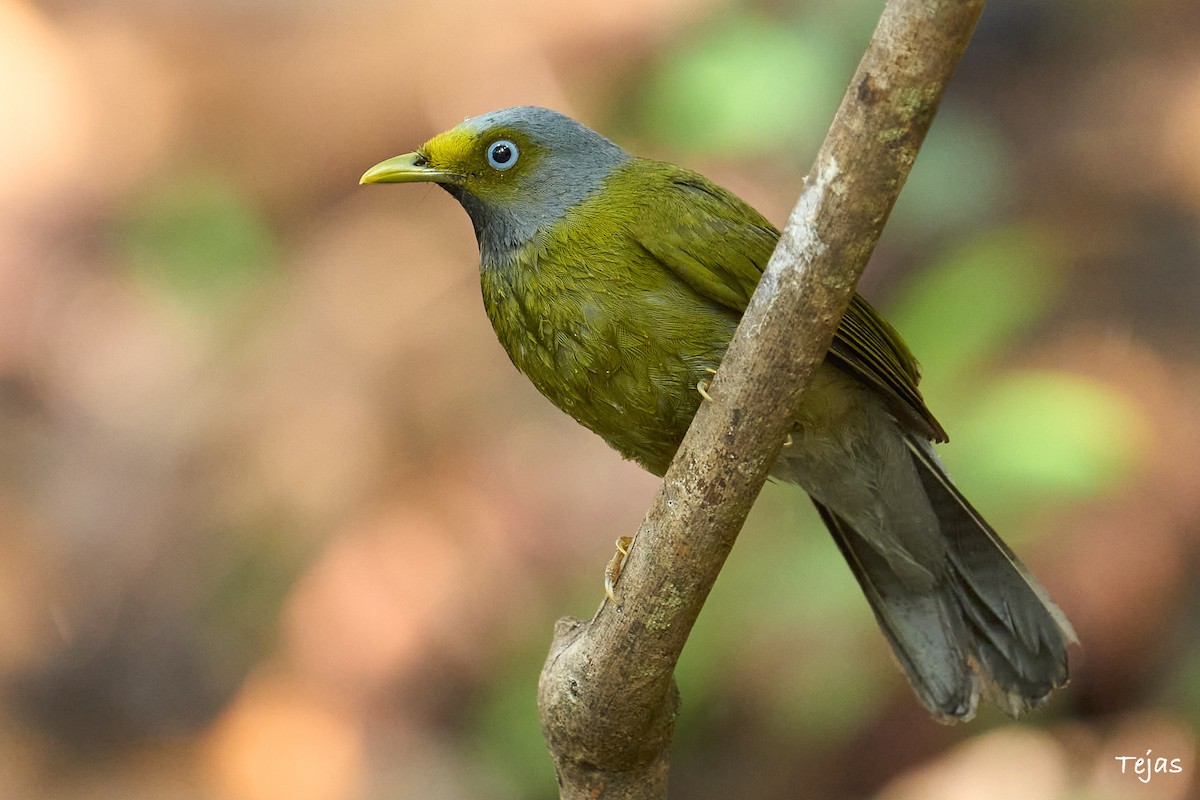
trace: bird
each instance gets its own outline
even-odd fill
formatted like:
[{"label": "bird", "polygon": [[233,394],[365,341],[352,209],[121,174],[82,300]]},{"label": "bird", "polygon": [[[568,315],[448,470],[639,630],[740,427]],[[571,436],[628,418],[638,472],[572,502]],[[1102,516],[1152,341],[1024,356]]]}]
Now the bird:
[{"label": "bird", "polygon": [[[431,182],[445,189],[466,210],[477,238],[482,301],[496,335],[516,368],[552,403],[651,473],[663,476],[703,398],[781,233],[747,202],[698,173],[667,162],[641,158],[563,113],[530,105],[479,114],[428,140],[415,151],[387,159],[364,172],[360,184]],[[1078,642],[1070,623],[1037,580],[950,480],[932,445],[949,439],[919,393],[920,366],[899,334],[864,298],[855,294],[799,408],[771,477],[806,491],[857,580],[916,697],[936,721],[948,723],[973,718],[981,695],[1015,718],[1042,703],[1068,680],[1068,646]]]}]

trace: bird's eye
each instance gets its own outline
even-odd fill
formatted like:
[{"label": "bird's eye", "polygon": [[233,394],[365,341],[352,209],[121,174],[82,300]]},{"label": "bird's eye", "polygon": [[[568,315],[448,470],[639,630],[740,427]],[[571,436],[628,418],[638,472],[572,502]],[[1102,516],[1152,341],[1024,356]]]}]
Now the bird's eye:
[{"label": "bird's eye", "polygon": [[487,159],[489,164],[497,170],[506,170],[514,166],[518,160],[519,150],[514,142],[507,140],[499,140],[489,145],[487,151]]}]

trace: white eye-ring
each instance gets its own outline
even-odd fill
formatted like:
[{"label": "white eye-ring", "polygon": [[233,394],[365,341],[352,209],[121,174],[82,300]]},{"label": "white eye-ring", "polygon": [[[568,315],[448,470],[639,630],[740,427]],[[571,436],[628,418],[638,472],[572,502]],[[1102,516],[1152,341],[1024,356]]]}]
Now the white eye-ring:
[{"label": "white eye-ring", "polygon": [[501,171],[509,169],[516,164],[519,156],[519,150],[516,144],[509,140],[499,140],[490,144],[487,149],[487,161],[494,168]]}]

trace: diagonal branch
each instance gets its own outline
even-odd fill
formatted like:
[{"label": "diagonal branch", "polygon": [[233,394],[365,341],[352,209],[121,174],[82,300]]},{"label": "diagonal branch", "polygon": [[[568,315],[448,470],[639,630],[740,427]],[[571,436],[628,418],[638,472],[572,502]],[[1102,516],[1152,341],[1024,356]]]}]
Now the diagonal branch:
[{"label": "diagonal branch", "polygon": [[543,729],[556,763],[562,798],[665,799],[669,746],[679,701],[672,674],[688,635],[789,430],[799,398],[826,351],[930,125],[945,88],[971,36],[985,0],[890,0],[841,104],[778,245],[709,390],[714,399],[701,406],[636,537],[619,582],[620,605],[604,604],[592,621],[561,620],[540,681],[539,700]]}]

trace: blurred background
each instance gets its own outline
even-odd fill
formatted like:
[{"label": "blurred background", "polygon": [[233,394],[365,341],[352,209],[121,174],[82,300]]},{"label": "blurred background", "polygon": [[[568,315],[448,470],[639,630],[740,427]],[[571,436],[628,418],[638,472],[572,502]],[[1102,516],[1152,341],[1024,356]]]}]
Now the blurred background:
[{"label": "blurred background", "polygon": [[[692,166],[730,187],[782,224],[883,4],[877,0],[821,2],[654,0],[386,2],[175,0],[0,0],[0,712],[0,798],[339,800],[557,797],[537,720],[534,689],[556,617],[593,613],[614,537],[635,531],[657,483],[551,407],[511,368],[480,307],[472,229],[462,210],[437,187],[358,187],[361,172],[473,114],[524,102],[565,110],[635,151]],[[1200,7],[1192,0],[1011,0],[989,6],[862,285],[926,364],[926,397],[954,438],[942,451],[960,485],[1041,578],[1079,630],[1071,685],[1019,725],[990,710],[954,729],[934,725],[915,702],[838,553],[800,492],[767,487],[678,667],[684,701],[673,758],[672,793],[679,798],[1083,799],[1200,797],[1200,588]],[[1151,752],[1182,771],[1137,776],[1117,758]]]}]

